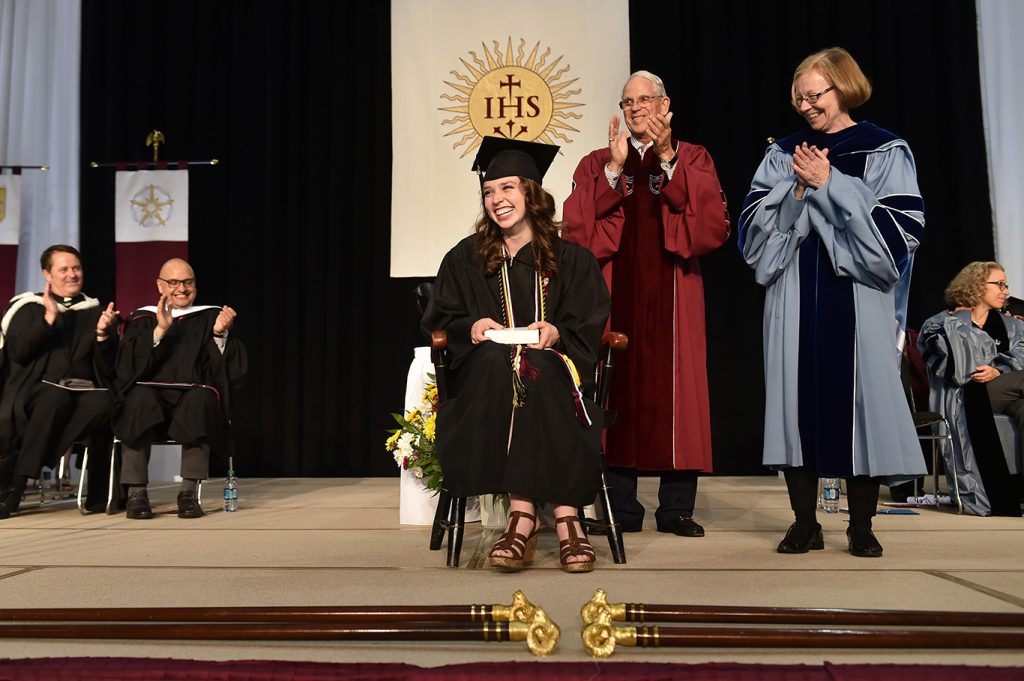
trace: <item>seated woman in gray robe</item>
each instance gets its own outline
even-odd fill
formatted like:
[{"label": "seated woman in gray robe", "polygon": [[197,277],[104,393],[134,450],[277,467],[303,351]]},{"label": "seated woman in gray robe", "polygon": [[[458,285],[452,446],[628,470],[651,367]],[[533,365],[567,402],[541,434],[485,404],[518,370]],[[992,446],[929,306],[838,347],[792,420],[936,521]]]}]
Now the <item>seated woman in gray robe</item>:
[{"label": "seated woman in gray robe", "polygon": [[1006,414],[1014,421],[1018,436],[1024,431],[1024,321],[998,312],[1006,306],[1009,295],[1005,269],[996,262],[971,262],[957,274],[945,291],[945,302],[952,308],[928,319],[922,327],[918,344],[930,371],[930,409],[945,415],[951,426],[953,438],[951,451],[945,451],[948,476],[954,476],[966,512],[979,515],[1021,516],[1018,467],[1008,465],[1007,453],[1012,460],[1016,452],[1003,452],[992,414]]}]

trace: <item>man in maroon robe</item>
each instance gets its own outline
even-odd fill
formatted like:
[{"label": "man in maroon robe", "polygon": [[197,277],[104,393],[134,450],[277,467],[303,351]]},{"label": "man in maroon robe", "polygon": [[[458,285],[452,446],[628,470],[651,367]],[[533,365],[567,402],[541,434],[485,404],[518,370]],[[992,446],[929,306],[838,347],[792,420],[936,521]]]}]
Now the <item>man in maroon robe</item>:
[{"label": "man in maroon robe", "polygon": [[693,537],[704,536],[704,529],[692,519],[699,472],[713,470],[707,385],[704,298],[698,257],[722,245],[729,236],[729,219],[725,200],[711,157],[703,147],[672,139],[670,102],[660,77],[639,70],[625,83],[620,106],[629,134],[619,131],[619,116],[611,117],[608,147],[593,151],[581,161],[574,174],[572,193],[565,202],[563,238],[587,247],[596,255],[613,296],[610,326],[629,335],[631,347],[618,362],[610,406],[618,412],[617,423],[607,431],[607,458],[612,505],[625,531],[641,531],[645,507],[636,498],[638,471],[660,474],[659,506],[655,514],[658,531]]}]

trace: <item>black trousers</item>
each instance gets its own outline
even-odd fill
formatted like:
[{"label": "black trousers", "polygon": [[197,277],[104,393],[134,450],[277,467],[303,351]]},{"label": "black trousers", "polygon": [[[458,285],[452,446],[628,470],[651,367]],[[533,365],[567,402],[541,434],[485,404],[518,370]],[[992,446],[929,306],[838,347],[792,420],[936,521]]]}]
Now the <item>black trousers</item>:
[{"label": "black trousers", "polygon": [[[819,475],[802,469],[787,469],[784,473],[791,504],[797,523],[805,526],[816,524],[816,515]],[[850,526],[870,531],[872,524],[872,519],[876,512],[880,483],[878,478],[863,476],[846,477],[847,489],[847,498],[850,515]]]},{"label": "black trousers", "polygon": [[986,386],[993,413],[998,414],[1005,414],[1014,419],[1020,433],[1024,435],[1024,370],[1004,373],[989,382]]},{"label": "black trousers", "polygon": [[110,394],[106,391],[72,391],[52,386],[45,383],[39,383],[31,388],[26,404],[28,424],[22,436],[14,471],[16,475],[35,479],[43,466],[53,466],[74,442],[82,439],[92,432],[109,424],[111,408]]},{"label": "black trousers", "polygon": [[[656,473],[660,478],[658,497],[659,505],[655,513],[656,519],[664,523],[680,516],[692,517],[694,509],[698,482],[698,470],[673,470]],[[618,520],[625,524],[642,523],[645,511],[644,506],[637,500],[638,469],[629,468],[609,467],[607,476],[609,485],[612,508]]]}]

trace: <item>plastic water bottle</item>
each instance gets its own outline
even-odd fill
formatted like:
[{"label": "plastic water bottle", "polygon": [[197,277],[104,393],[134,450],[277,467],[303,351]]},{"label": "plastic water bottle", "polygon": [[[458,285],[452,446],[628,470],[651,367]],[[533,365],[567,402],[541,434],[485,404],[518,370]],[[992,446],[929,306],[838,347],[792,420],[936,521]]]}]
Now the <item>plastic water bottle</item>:
[{"label": "plastic water bottle", "polygon": [[238,486],[238,481],[233,468],[233,459],[229,457],[229,469],[225,484],[223,491],[224,505],[224,512],[230,512],[237,511]]},{"label": "plastic water bottle", "polygon": [[839,512],[840,504],[839,500],[840,494],[840,479],[834,478],[822,478],[822,508],[827,513],[833,514]]}]

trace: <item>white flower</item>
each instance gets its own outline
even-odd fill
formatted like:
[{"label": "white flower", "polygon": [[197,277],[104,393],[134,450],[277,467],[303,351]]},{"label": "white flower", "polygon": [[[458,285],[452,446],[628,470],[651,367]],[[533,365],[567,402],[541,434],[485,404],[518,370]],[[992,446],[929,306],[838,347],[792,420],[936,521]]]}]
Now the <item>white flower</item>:
[{"label": "white flower", "polygon": [[404,432],[398,440],[395,451],[401,453],[403,457],[411,457],[414,453],[412,445],[415,437],[412,433]]}]

